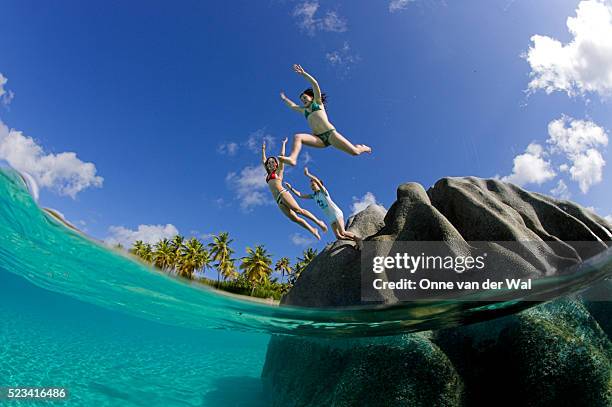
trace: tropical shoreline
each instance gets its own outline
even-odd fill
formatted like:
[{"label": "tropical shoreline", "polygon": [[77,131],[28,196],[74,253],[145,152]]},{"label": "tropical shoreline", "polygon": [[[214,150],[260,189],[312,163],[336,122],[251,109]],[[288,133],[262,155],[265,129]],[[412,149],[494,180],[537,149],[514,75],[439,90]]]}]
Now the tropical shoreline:
[{"label": "tropical shoreline", "polygon": [[[206,245],[194,236],[188,239],[178,234],[171,239],[164,238],[152,244],[138,240],[127,250],[120,244],[113,248],[126,252],[133,258],[168,274],[189,280],[238,297],[258,298],[269,304],[278,304],[282,296],[292,288],[301,273],[317,254],[316,250],[309,248],[292,263],[288,257],[280,257],[273,266],[272,257],[262,244],[246,248],[246,255],[238,259],[234,258],[235,251],[231,246],[232,240],[227,232],[222,232],[213,237],[213,241]],[[217,270],[217,281],[205,276],[206,271]],[[280,274],[280,279],[271,276],[275,271]]]}]

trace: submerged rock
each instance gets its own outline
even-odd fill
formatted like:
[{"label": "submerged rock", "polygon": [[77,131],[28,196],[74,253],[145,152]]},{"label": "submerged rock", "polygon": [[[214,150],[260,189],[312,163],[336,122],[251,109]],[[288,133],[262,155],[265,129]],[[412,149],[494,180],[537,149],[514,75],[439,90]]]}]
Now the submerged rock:
[{"label": "submerged rock", "polygon": [[[612,404],[612,349],[609,337],[580,301],[565,299],[536,307],[518,314],[486,322],[424,334],[360,340],[334,340],[276,337],[270,341],[263,376],[279,406],[360,406],[364,405],[417,406],[525,405],[534,406],[607,406]],[[376,246],[398,241],[441,241],[449,253],[471,253],[474,241],[525,241],[536,242],[513,254],[501,246],[492,244],[487,249],[499,265],[520,275],[538,275],[576,264],[606,249],[612,239],[612,226],[603,219],[573,203],[537,194],[498,180],[467,178],[443,178],[427,191],[417,183],[402,184],[397,191],[397,199],[386,213],[380,206],[371,206],[348,221],[349,229]],[[281,304],[314,307],[362,305],[360,255],[353,243],[338,241],[327,246],[308,266]],[[610,319],[606,302],[588,302],[586,306],[599,312],[597,319],[609,329]],[[396,292],[382,292],[378,301],[390,303],[398,301]]]},{"label": "submerged rock", "polygon": [[369,340],[331,340],[289,337],[276,337],[271,339],[262,376],[264,382],[274,396],[274,405],[284,407],[301,406],[460,406],[463,391],[461,379],[445,354],[433,343],[420,334]]},{"label": "submerged rock", "polygon": [[612,402],[610,383],[612,368],[612,347],[609,339],[580,302],[566,299],[539,306],[508,317],[457,328],[436,331],[432,339],[448,356],[466,384],[466,405],[489,405],[503,393],[505,405],[528,406],[609,406]]}]

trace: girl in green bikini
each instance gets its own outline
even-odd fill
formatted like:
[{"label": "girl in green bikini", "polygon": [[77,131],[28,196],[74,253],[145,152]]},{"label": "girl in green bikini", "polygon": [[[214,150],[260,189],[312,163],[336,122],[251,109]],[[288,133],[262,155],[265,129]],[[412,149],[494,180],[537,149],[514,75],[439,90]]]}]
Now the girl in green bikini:
[{"label": "girl in green bikini", "polygon": [[371,147],[360,144],[354,145],[340,134],[329,121],[324,107],[326,96],[322,93],[317,81],[300,66],[296,64],[293,68],[295,72],[303,76],[313,87],[307,89],[300,95],[300,99],[303,105],[299,106],[288,98],[282,91],[280,97],[290,108],[299,113],[304,114],[312,130],[313,134],[300,133],[294,136],[294,142],[292,151],[289,156],[282,155],[278,157],[281,162],[294,166],[296,165],[299,154],[303,144],[313,147],[322,148],[326,147],[330,145],[347,153],[353,155],[358,155],[371,152]]}]

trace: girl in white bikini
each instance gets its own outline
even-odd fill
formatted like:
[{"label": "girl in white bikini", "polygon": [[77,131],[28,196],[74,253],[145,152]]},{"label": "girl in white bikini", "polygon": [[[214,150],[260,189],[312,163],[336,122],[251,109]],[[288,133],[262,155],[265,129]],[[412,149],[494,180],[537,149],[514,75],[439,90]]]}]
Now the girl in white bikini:
[{"label": "girl in white bikini", "polygon": [[[320,241],[320,236],[316,228],[312,227],[306,220],[297,215],[302,215],[315,222],[325,233],[327,230],[325,223],[317,218],[310,212],[300,207],[287,189],[283,188],[282,183],[284,169],[284,165],[275,157],[266,157],[266,145],[264,140],[262,147],[262,163],[267,173],[266,182],[276,202],[281,210],[289,219],[303,227],[311,233]],[[287,139],[282,142],[281,155],[285,154]]]},{"label": "girl in white bikini", "polygon": [[351,240],[359,243],[361,239],[351,232],[346,231],[344,227],[344,218],[343,213],[333,201],[329,193],[320,179],[309,173],[308,168],[304,168],[304,173],[310,180],[310,186],[314,194],[303,194],[293,188],[289,183],[285,183],[286,187],[297,196],[304,199],[314,199],[323,212],[327,221],[331,226],[334,233],[339,240]]},{"label": "girl in white bikini", "polygon": [[312,134],[299,133],[294,136],[294,142],[292,151],[289,157],[284,155],[279,156],[280,161],[290,165],[295,166],[301,149],[303,144],[321,149],[330,145],[347,153],[353,155],[358,155],[371,152],[371,147],[360,144],[354,145],[340,134],[329,121],[325,108],[326,95],[322,93],[317,81],[298,64],[293,66],[294,71],[304,77],[313,86],[304,91],[299,97],[304,106],[299,106],[288,98],[282,91],[280,95],[282,100],[292,109],[300,114],[304,114],[312,131]]}]

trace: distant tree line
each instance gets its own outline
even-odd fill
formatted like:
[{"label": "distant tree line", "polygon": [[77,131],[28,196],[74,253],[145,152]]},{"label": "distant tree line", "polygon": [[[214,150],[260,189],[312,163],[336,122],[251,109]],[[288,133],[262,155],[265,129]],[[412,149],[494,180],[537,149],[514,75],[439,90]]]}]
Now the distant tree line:
[{"label": "distant tree line", "polygon": [[[205,244],[195,237],[186,240],[183,236],[178,235],[171,239],[164,238],[153,244],[136,241],[128,251],[142,260],[166,272],[203,283],[219,289],[239,294],[265,298],[273,298],[277,300],[291,288],[302,272],[317,254],[316,250],[308,247],[294,263],[287,257],[282,257],[273,265],[272,257],[262,245],[246,248],[246,256],[236,259],[235,252],[231,246],[232,240],[226,231],[213,236],[212,242]],[[217,280],[204,277],[206,271],[215,269],[217,273]],[[276,278],[270,278],[274,270],[280,274],[280,281]]]}]

